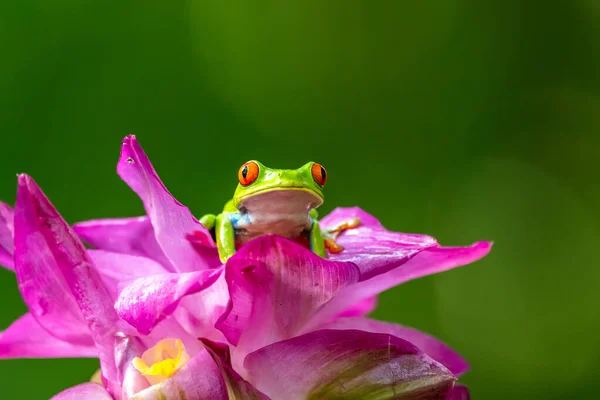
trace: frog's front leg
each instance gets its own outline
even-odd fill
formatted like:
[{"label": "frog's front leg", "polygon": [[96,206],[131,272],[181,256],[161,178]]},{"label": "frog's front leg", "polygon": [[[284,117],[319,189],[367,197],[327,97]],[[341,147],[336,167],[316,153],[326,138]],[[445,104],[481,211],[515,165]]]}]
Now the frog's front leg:
[{"label": "frog's front leg", "polygon": [[312,225],[309,232],[309,237],[310,247],[313,252],[323,258],[327,258],[327,254],[325,248],[325,244],[319,223],[316,219],[312,219]]},{"label": "frog's front leg", "polygon": [[216,216],[213,214],[207,214],[202,216],[199,220],[200,223],[209,231],[210,231],[214,228],[216,220]]},{"label": "frog's front leg", "polygon": [[228,215],[228,213],[221,213],[215,217],[216,231],[215,233],[218,251],[221,262],[225,263],[235,252],[235,233],[234,228]]}]

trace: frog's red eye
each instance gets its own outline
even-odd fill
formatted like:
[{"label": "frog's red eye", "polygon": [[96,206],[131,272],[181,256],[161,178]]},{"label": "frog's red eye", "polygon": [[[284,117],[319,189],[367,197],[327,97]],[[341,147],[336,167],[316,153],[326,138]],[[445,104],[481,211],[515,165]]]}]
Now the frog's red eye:
[{"label": "frog's red eye", "polygon": [[249,161],[240,167],[238,174],[239,181],[242,186],[246,186],[252,184],[257,179],[259,172],[259,167],[257,163],[252,161]]},{"label": "frog's red eye", "polygon": [[320,186],[324,186],[327,180],[327,172],[325,168],[321,165],[316,163],[314,163],[311,168],[312,175],[315,182],[319,184]]}]

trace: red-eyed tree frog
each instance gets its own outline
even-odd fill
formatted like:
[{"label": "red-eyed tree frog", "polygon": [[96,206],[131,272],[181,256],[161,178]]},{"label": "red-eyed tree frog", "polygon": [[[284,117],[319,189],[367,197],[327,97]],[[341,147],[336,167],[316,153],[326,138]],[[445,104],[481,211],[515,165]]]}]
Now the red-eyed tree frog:
[{"label": "red-eyed tree frog", "polygon": [[360,225],[360,220],[355,218],[326,231],[322,232],[317,219],[317,209],[324,201],[323,188],[327,180],[327,172],[323,166],[312,161],[298,169],[292,170],[268,168],[256,160],[251,160],[242,165],[238,172],[239,183],[231,200],[226,203],[222,213],[217,215],[211,214],[205,215],[199,220],[207,229],[214,233],[220,258],[223,263],[232,256],[238,248],[250,240],[262,235],[274,234],[300,242],[304,241],[314,253],[324,258],[327,258],[327,250],[331,253],[341,252],[344,248],[335,242],[336,237],[345,230],[354,228]]}]

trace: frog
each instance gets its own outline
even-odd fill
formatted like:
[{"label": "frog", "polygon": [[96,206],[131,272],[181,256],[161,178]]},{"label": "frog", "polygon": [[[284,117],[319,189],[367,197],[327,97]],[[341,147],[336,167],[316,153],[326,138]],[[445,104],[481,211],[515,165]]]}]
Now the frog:
[{"label": "frog", "polygon": [[238,184],[231,199],[227,201],[221,213],[203,215],[198,221],[214,236],[220,260],[224,263],[235,254],[236,250],[250,241],[264,235],[277,235],[303,244],[315,254],[323,258],[328,258],[328,254],[336,254],[345,250],[336,240],[339,235],[346,230],[360,226],[360,219],[354,218],[325,230],[319,225],[317,208],[323,204],[324,200],[323,190],[328,178],[328,172],[321,164],[311,161],[296,169],[275,169],[267,167],[256,159],[243,164],[238,171]]}]

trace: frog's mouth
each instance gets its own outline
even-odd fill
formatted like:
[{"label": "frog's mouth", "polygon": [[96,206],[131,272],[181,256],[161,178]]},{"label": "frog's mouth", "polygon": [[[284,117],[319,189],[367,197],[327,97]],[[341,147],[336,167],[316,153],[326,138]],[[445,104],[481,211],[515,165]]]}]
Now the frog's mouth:
[{"label": "frog's mouth", "polygon": [[299,211],[303,211],[320,206],[323,202],[322,196],[313,190],[303,187],[296,187],[290,186],[288,187],[266,188],[246,195],[237,202],[236,206],[238,209],[243,208],[247,209],[268,207],[272,207],[275,209],[288,208],[290,212]]}]

